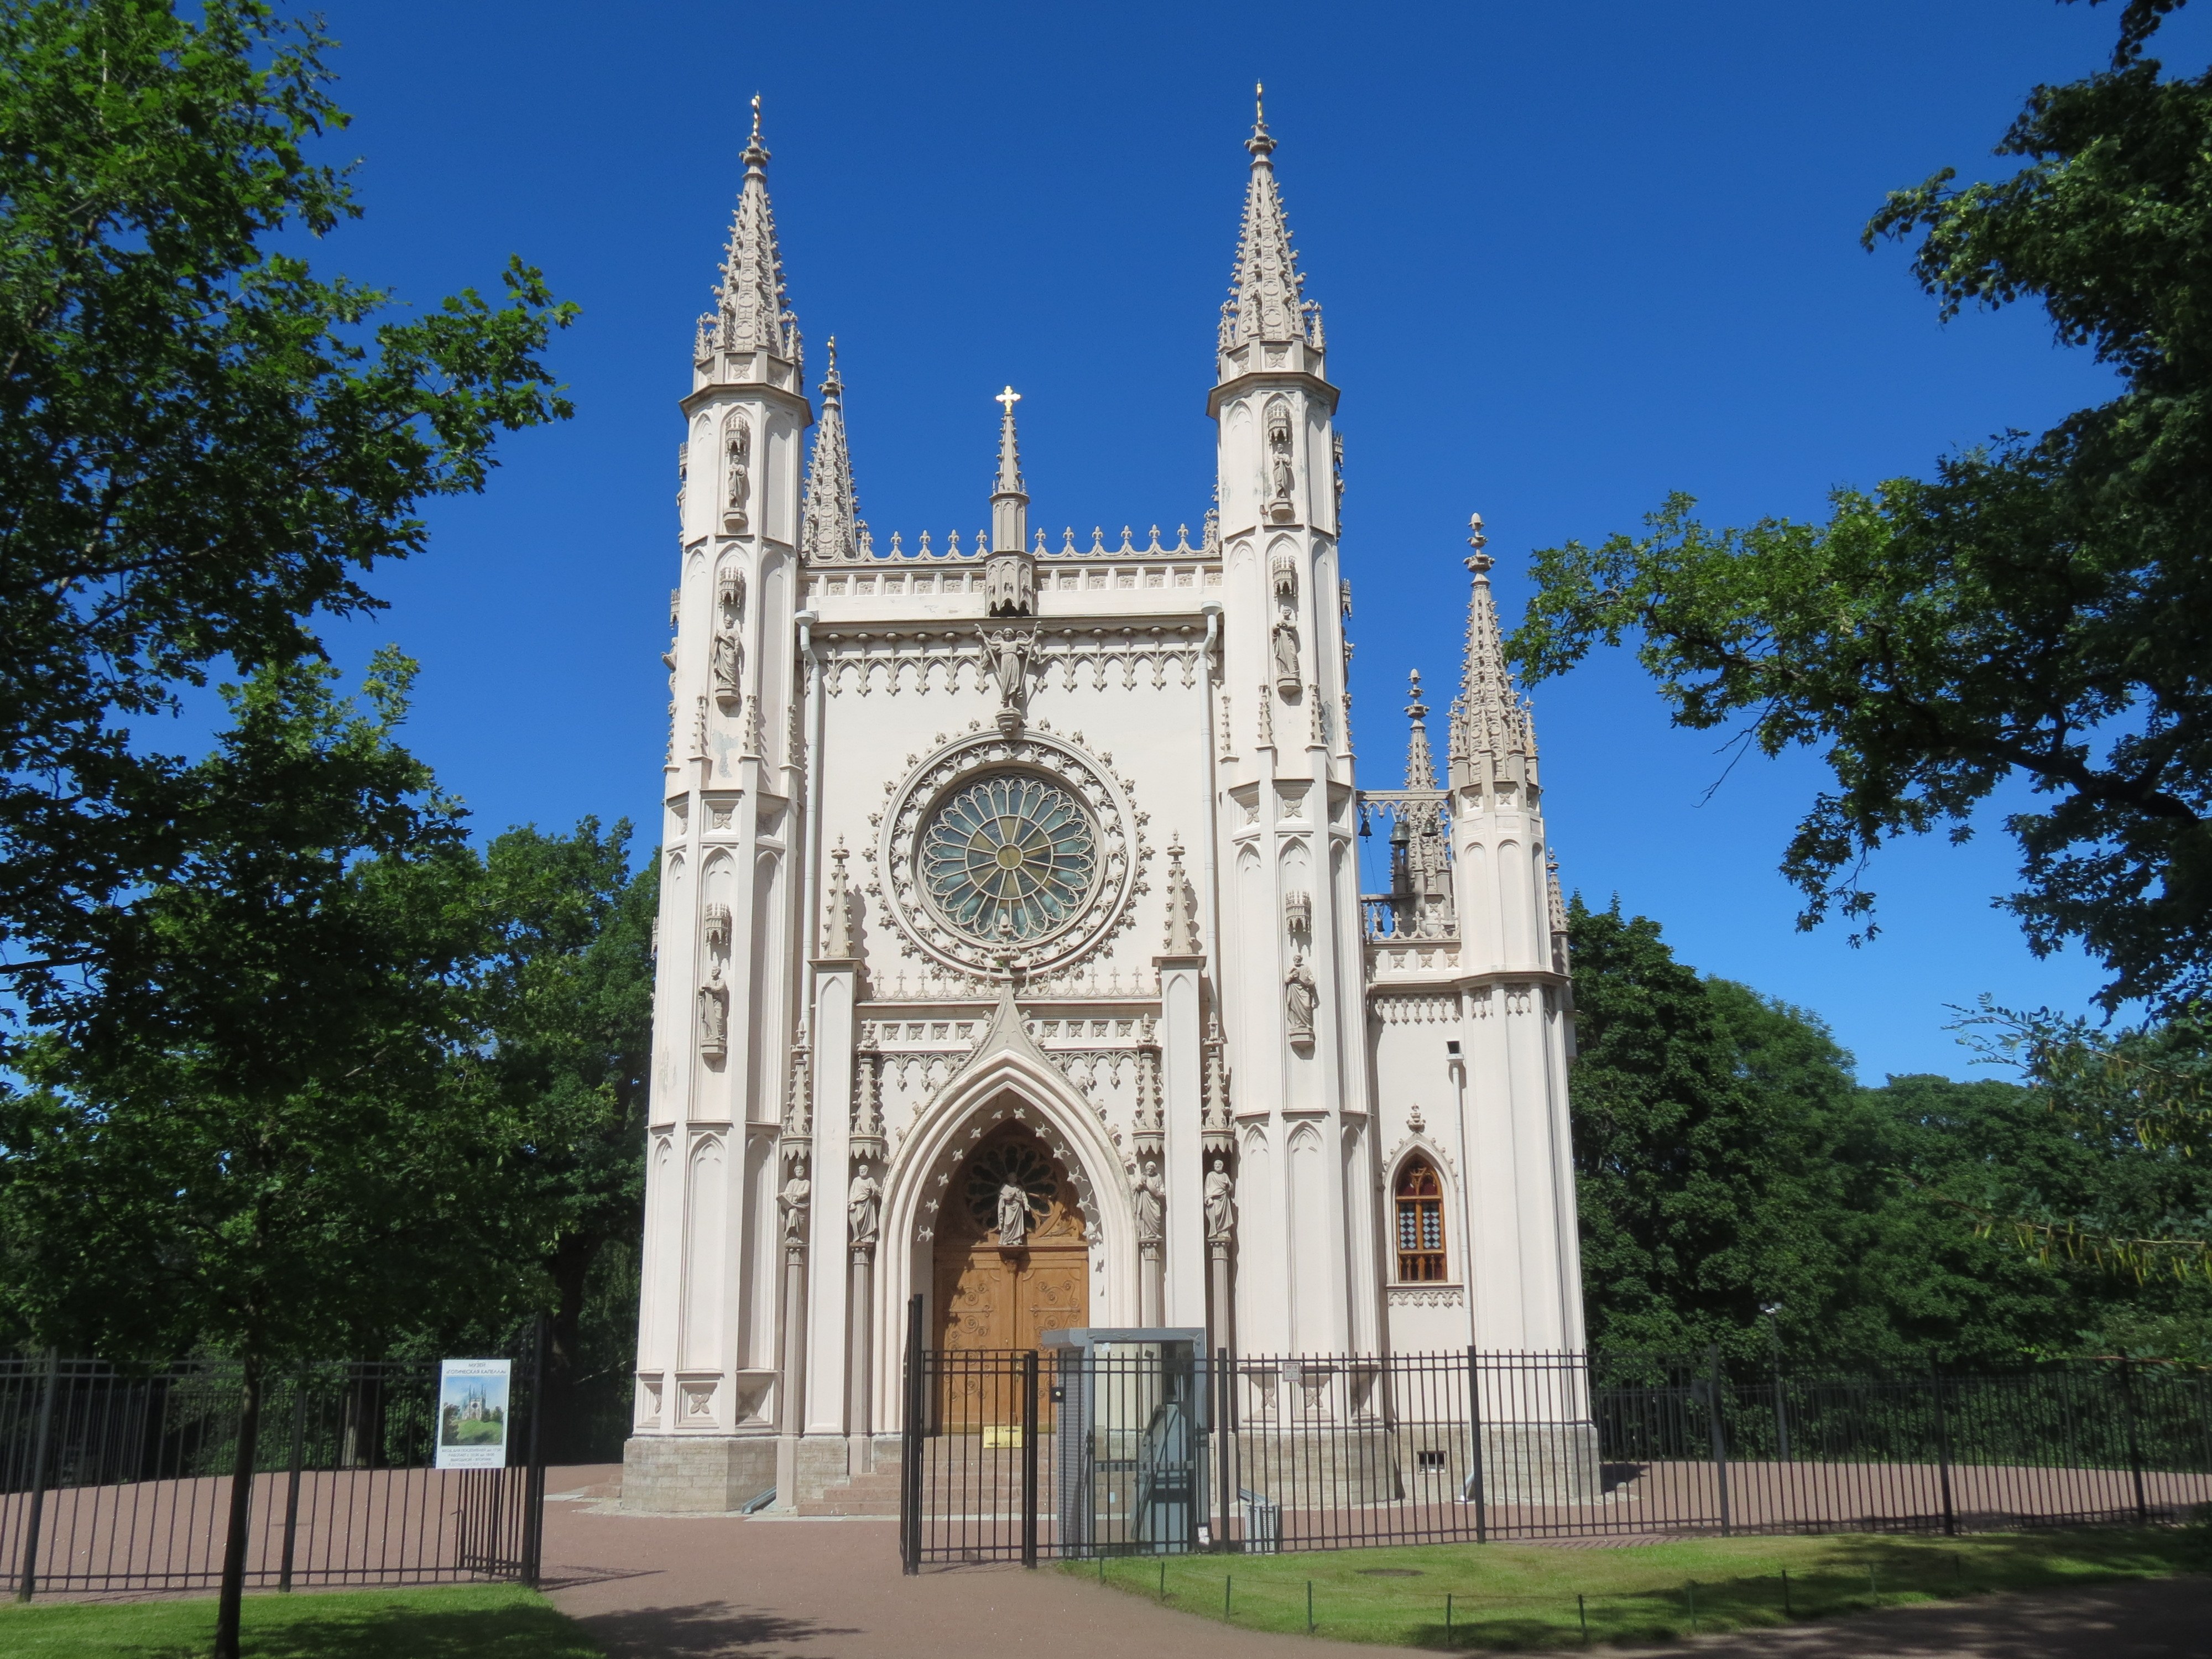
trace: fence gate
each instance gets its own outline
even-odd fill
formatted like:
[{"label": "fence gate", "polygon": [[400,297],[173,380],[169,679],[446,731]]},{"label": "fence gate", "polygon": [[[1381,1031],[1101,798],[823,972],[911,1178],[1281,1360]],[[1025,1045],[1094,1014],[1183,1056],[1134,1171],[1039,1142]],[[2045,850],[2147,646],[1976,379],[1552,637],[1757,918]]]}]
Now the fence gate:
[{"label": "fence gate", "polygon": [[[537,1582],[542,1534],[544,1467],[538,1457],[543,1344],[534,1334],[517,1345],[510,1386],[507,1468],[441,1471],[434,1468],[439,1369],[436,1359],[319,1364],[273,1376],[265,1382],[250,1501],[246,1584],[250,1589],[501,1580]],[[243,1382],[237,1367],[216,1362],[147,1371],[91,1360],[0,1358],[0,1565],[15,1594],[197,1590],[218,1585],[236,1460]]]}]

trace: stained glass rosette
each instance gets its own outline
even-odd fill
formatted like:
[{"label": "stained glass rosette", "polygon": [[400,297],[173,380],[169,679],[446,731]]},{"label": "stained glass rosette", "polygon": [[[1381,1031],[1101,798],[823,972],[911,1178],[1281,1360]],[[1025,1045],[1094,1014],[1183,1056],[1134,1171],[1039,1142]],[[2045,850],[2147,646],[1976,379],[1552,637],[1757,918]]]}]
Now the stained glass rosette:
[{"label": "stained glass rosette", "polygon": [[1073,794],[1052,781],[1032,775],[1000,774],[968,785],[943,801],[921,836],[916,862],[922,888],[945,922],[974,940],[1026,944],[1048,937],[1079,916],[1097,875],[1097,841],[1090,817]]}]

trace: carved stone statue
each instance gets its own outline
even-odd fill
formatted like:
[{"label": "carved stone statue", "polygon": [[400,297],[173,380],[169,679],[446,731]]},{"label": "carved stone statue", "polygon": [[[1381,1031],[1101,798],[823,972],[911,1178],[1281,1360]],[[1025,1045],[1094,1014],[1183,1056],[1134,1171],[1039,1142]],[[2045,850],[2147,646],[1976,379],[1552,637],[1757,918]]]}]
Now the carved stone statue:
[{"label": "carved stone statue", "polygon": [[749,428],[741,418],[733,418],[726,430],[726,442],[727,489],[724,522],[726,531],[742,533],[749,526],[746,510],[750,489],[749,467],[750,442]]},{"label": "carved stone statue", "polygon": [[1024,1188],[1012,1181],[1001,1185],[997,1201],[997,1224],[1000,1244],[1004,1248],[1018,1248],[1025,1243],[1030,1221],[1028,1194]]},{"label": "carved stone statue", "polygon": [[1293,494],[1295,477],[1291,460],[1291,434],[1287,411],[1279,407],[1269,411],[1267,436],[1274,498],[1281,501],[1288,501]]},{"label": "carved stone statue", "polygon": [[1226,1170],[1224,1159],[1216,1156],[1206,1176],[1204,1188],[1204,1207],[1207,1238],[1211,1242],[1225,1242],[1232,1236],[1234,1225],[1234,1182]]},{"label": "carved stone statue", "polygon": [[1273,659],[1279,687],[1295,690],[1301,684],[1298,637],[1295,627],[1288,621],[1279,621],[1273,627],[1272,637]]},{"label": "carved stone statue", "polygon": [[877,1241],[879,1223],[882,1188],[871,1176],[869,1165],[864,1161],[857,1166],[848,1193],[848,1206],[849,1243],[855,1247],[873,1245]]},{"label": "carved stone statue", "polygon": [[986,662],[1000,698],[999,721],[1002,728],[1020,723],[1026,691],[1026,665],[1034,644],[1034,636],[1009,629],[995,633],[981,632],[986,651]]},{"label": "carved stone statue", "polygon": [[726,1050],[728,996],[721,960],[718,956],[713,962],[707,978],[697,992],[700,1021],[700,1046],[702,1055],[719,1059]]},{"label": "carved stone statue", "polygon": [[811,1195],[811,1182],[806,1179],[803,1164],[796,1166],[779,1194],[778,1202],[781,1222],[781,1235],[786,1244],[803,1243],[805,1216]]},{"label": "carved stone statue", "polygon": [[734,628],[726,626],[716,632],[713,641],[712,668],[715,697],[726,708],[736,705],[741,695],[744,657],[742,643]]},{"label": "carved stone statue", "polygon": [[1313,1036],[1317,1000],[1315,979],[1301,952],[1295,954],[1292,966],[1285,978],[1285,1007],[1289,1033],[1294,1040],[1303,1037],[1309,1040]]},{"label": "carved stone statue", "polygon": [[1153,1242],[1161,1239],[1164,1222],[1164,1189],[1156,1160],[1147,1158],[1143,1162],[1135,1178],[1132,1195],[1132,1207],[1139,1241]]}]

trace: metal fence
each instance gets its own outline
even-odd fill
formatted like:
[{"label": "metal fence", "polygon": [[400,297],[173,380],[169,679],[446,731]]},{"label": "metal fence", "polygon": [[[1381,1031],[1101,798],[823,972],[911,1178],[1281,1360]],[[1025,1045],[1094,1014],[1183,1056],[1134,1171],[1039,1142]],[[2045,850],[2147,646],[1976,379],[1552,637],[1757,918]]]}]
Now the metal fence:
[{"label": "metal fence", "polygon": [[1729,1375],[1716,1354],[1686,1361],[1638,1355],[1458,1352],[1366,1357],[1184,1355],[1133,1343],[1100,1353],[908,1350],[901,1534],[904,1565],[1205,1551],[1267,1552],[1454,1541],[1701,1533],[1954,1532],[2172,1521],[2212,1500],[2212,1376],[2203,1370],[2138,1362],[2049,1364],[2008,1370]]},{"label": "metal fence", "polygon": [[[530,1341],[514,1364],[507,1410],[508,1468],[441,1471],[434,1468],[440,1365],[437,1360],[326,1363],[272,1376],[265,1382],[251,1491],[244,1583],[256,1589],[500,1580],[536,1583],[542,1530],[544,1467],[537,1455],[539,1349]],[[95,1361],[0,1358],[0,1563],[17,1595],[189,1590],[216,1588],[221,1577],[245,1390],[239,1368],[218,1362],[137,1372]]]}]

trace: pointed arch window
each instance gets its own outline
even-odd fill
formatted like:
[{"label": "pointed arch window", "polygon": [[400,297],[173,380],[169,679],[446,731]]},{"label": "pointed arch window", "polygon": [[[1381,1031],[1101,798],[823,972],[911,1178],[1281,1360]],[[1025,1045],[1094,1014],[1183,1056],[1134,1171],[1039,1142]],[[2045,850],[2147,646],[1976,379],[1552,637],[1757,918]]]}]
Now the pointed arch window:
[{"label": "pointed arch window", "polygon": [[1395,1183],[1395,1196],[1398,1281],[1404,1282],[1442,1281],[1448,1278],[1442,1211],[1442,1183],[1431,1162],[1417,1154],[1401,1164]]}]

